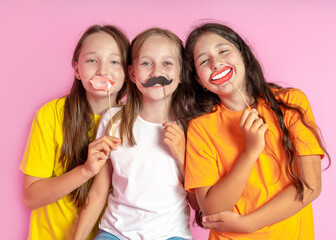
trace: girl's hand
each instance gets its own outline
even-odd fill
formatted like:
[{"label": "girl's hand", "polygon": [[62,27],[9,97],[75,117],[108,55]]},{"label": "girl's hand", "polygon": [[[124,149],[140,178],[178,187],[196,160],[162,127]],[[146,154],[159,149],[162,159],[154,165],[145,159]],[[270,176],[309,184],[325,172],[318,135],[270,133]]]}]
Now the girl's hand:
[{"label": "girl's hand", "polygon": [[234,212],[230,211],[224,211],[222,212],[216,213],[211,215],[205,216],[202,219],[202,223],[203,227],[208,229],[212,229],[217,232],[221,232],[242,233],[249,233],[253,232],[251,225],[247,220],[248,220],[246,216],[242,216]]},{"label": "girl's hand", "polygon": [[104,136],[95,140],[89,144],[88,149],[88,156],[86,161],[84,165],[85,170],[91,175],[94,176],[97,174],[105,163],[108,157],[111,150],[116,150],[121,141],[119,138],[108,136]]},{"label": "girl's hand", "polygon": [[261,153],[264,149],[265,145],[265,136],[264,138],[267,128],[268,130],[268,125],[260,118],[258,117],[258,113],[256,109],[254,109],[251,111],[247,108],[243,113],[241,117],[240,123],[240,127],[244,138],[245,144],[245,153],[253,157],[253,159],[257,159]]},{"label": "girl's hand", "polygon": [[168,122],[163,123],[163,124],[165,136],[164,137],[164,143],[169,147],[172,154],[174,158],[176,158],[179,162],[181,166],[181,163],[184,167],[185,155],[185,136],[183,131],[176,123]]}]

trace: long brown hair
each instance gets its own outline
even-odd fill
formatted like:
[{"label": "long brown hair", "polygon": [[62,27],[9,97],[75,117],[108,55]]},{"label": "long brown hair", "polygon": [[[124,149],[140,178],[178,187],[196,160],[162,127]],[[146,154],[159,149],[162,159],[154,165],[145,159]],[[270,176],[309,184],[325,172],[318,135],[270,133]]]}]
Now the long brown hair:
[{"label": "long brown hair", "polygon": [[[87,158],[88,152],[88,145],[94,136],[90,136],[90,133],[94,133],[96,128],[94,121],[94,114],[90,105],[86,97],[86,92],[80,80],[75,77],[70,93],[66,96],[64,108],[63,133],[63,142],[61,150],[60,160],[65,172],[69,171],[80,165],[84,164]],[[81,37],[74,51],[72,61],[72,65],[77,62],[83,44],[86,38],[93,33],[104,32],[112,36],[118,45],[121,54],[122,62],[122,66],[125,73],[127,73],[127,58],[129,46],[129,40],[121,30],[114,26],[108,25],[101,26],[99,25],[93,25],[87,29]],[[86,197],[92,181],[90,180],[69,194],[70,200],[74,201],[77,207],[80,208],[84,206]],[[124,96],[126,87],[126,82],[116,96],[116,103]]]},{"label": "long brown hair", "polygon": [[[200,36],[207,33],[214,33],[222,37],[233,44],[240,53],[244,61],[245,68],[245,87],[248,93],[254,100],[255,104],[258,104],[258,98],[263,98],[268,107],[275,113],[279,126],[283,134],[282,145],[286,155],[286,175],[296,188],[297,193],[296,198],[302,201],[303,197],[304,185],[310,188],[307,184],[297,173],[295,158],[296,150],[291,140],[289,131],[284,122],[284,111],[287,110],[295,111],[300,117],[302,122],[315,136],[324,152],[328,156],[329,166],[330,164],[330,157],[314,124],[307,122],[303,110],[298,107],[286,103],[280,99],[276,99],[276,95],[288,90],[288,88],[284,88],[276,84],[266,82],[261,66],[248,45],[238,34],[229,27],[216,23],[206,23],[192,30],[187,39],[185,47],[185,57],[188,76],[186,80],[186,84],[184,89],[187,101],[188,111],[187,121],[201,115],[215,111],[220,103],[220,99],[216,94],[204,90],[198,81],[196,81],[197,77],[194,60],[194,48],[196,43]],[[195,219],[199,224],[200,218],[199,213]],[[276,89],[276,94],[270,89]]]},{"label": "long brown hair", "polygon": [[[126,138],[129,145],[133,146],[136,144],[133,133],[133,126],[136,119],[138,115],[142,105],[142,96],[141,92],[137,89],[136,85],[132,81],[128,80],[127,89],[127,99],[126,103],[120,112],[113,116],[115,122],[119,119],[123,119],[120,123],[120,137],[123,143]],[[175,45],[178,51],[179,57],[179,62],[181,66],[181,70],[180,75],[182,83],[185,78],[185,69],[183,59],[183,50],[184,50],[182,41],[172,32],[168,30],[159,28],[151,28],[136,36],[133,40],[130,47],[129,56],[129,63],[133,64],[136,59],[138,58],[140,49],[146,40],[150,37],[154,35],[158,35],[163,37]],[[169,112],[173,115],[182,126],[186,127],[186,124],[181,116],[183,112],[181,109],[184,107],[183,102],[183,95],[179,93],[181,92],[180,87],[177,87],[172,96],[172,104]]]}]

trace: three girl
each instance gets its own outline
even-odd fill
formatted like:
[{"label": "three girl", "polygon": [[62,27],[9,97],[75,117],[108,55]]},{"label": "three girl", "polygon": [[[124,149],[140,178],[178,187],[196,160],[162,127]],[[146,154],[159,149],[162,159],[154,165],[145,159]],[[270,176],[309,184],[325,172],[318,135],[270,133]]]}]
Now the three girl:
[{"label": "three girl", "polygon": [[[181,40],[170,31],[157,28],[153,28],[140,33],[132,42],[130,52],[130,60],[131,66],[129,67],[130,81],[127,86],[127,100],[125,106],[113,116],[114,126],[109,126],[111,116],[109,112],[103,116],[96,136],[110,135],[114,127],[116,137],[121,138],[121,144],[109,154],[109,159],[94,180],[87,199],[88,205],[81,211],[76,231],[75,239],[82,239],[86,237],[105,205],[106,199],[108,199],[108,205],[99,225],[100,231],[95,239],[153,239],[157,240],[178,239],[192,239],[189,227],[189,210],[187,195],[183,187],[184,177],[185,142],[184,133],[178,125],[184,125],[180,116],[185,106],[182,101],[179,85],[184,79],[184,70],[182,58],[183,48]],[[112,184],[113,190],[109,192]]]},{"label": "three girl", "polygon": [[197,117],[190,121],[187,135],[185,188],[195,192],[203,215],[202,225],[211,229],[209,239],[314,239],[313,219],[311,202],[320,195],[321,187],[321,159],[324,155],[324,148],[319,137],[308,100],[299,89],[288,89],[266,82],[259,64],[249,47],[238,34],[228,27],[214,23],[208,23],[193,29],[186,42],[186,60],[189,72],[188,105],[192,118]]},{"label": "three girl", "polygon": [[[78,209],[84,207],[80,214],[75,239],[81,239],[87,236],[95,224],[108,198],[108,205],[100,224],[100,231],[96,239],[191,239],[189,227],[189,209],[187,205],[187,195],[183,189],[184,173],[186,168],[185,188],[195,192],[203,215],[201,225],[211,229],[209,239],[314,239],[311,202],[319,195],[321,188],[321,159],[326,153],[318,133],[307,97],[299,89],[286,89],[265,81],[260,65],[246,43],[231,28],[210,22],[195,29],[190,34],[186,43],[186,60],[189,76],[185,78],[182,56],[182,42],[170,31],[154,28],[139,34],[132,42],[130,59],[131,63],[126,105],[121,108],[114,108],[113,125],[109,125],[111,116],[109,110],[102,118],[96,141],[92,142],[100,115],[108,109],[108,102],[106,92],[94,90],[90,82],[94,76],[107,76],[114,81],[111,94],[114,106],[123,95],[126,76],[126,55],[129,41],[118,29],[110,26],[95,26],[88,29],[79,42],[74,52],[73,61],[76,76],[71,92],[67,97],[52,101],[41,108],[35,116],[25,155],[20,168],[24,173],[24,203],[31,209],[30,238],[39,239],[61,239],[73,237]],[[186,127],[186,119],[190,121],[187,137],[186,167],[184,163],[184,133],[179,126]],[[186,79],[187,85],[183,95],[178,84]],[[116,137],[103,136],[112,129],[116,130]],[[193,194],[189,194],[191,206],[197,208]],[[88,180],[98,173],[88,193],[91,184]]]},{"label": "three girl", "polygon": [[80,39],[74,51],[72,62],[75,72],[75,78],[70,93],[65,97],[51,101],[39,109],[35,116],[27,144],[26,149],[20,168],[24,172],[23,195],[24,204],[31,210],[29,239],[73,239],[79,209],[84,206],[87,193],[91,183],[89,179],[96,175],[106,160],[110,150],[115,148],[119,143],[118,139],[106,136],[94,140],[100,117],[109,107],[109,97],[105,91],[96,91],[90,81],[96,77],[109,77],[114,83],[110,90],[111,104],[115,107],[124,94],[127,66],[126,62],[129,45],[129,39],[117,28],[109,25],[103,26],[96,25],[87,29]]}]

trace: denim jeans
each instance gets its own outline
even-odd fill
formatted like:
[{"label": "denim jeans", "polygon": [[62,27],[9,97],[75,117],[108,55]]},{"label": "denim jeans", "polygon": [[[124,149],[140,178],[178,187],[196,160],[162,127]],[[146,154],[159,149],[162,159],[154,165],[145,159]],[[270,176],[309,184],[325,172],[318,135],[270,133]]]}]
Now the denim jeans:
[{"label": "denim jeans", "polygon": [[[120,240],[120,239],[110,233],[106,232],[102,230],[99,230],[98,234],[97,235],[94,239],[95,240]],[[184,238],[178,237],[174,237],[167,239],[168,240],[185,240]]]}]

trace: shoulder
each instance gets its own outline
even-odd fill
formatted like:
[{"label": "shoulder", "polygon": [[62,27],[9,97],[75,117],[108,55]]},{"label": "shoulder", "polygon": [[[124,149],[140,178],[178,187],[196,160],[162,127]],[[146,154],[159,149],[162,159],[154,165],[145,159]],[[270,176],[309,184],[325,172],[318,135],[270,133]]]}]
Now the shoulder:
[{"label": "shoulder", "polygon": [[55,99],[43,105],[35,114],[34,121],[32,121],[36,124],[40,125],[40,127],[48,127],[50,128],[54,126],[61,126],[63,122],[64,116],[64,108],[65,98],[61,98],[59,99]]},{"label": "shoulder", "polygon": [[195,122],[199,123],[206,122],[213,119],[216,119],[219,114],[221,114],[222,109],[220,109],[222,108],[218,105],[214,107],[211,112],[207,113],[206,113],[191,120],[191,122]]},{"label": "shoulder", "polygon": [[191,129],[198,129],[207,128],[211,126],[218,120],[220,115],[222,114],[222,110],[220,106],[215,106],[212,112],[199,116],[195,118],[190,121],[188,127],[188,131]]},{"label": "shoulder", "polygon": [[116,106],[118,107],[112,107],[110,110],[110,108],[103,114],[101,118],[101,122],[104,121],[109,121],[111,117],[111,115],[113,116],[123,108],[120,106]]},{"label": "shoulder", "polygon": [[54,112],[63,111],[65,102],[65,98],[61,98],[59,99],[55,99],[49,102],[48,102],[41,107],[38,111],[39,113],[44,114],[42,113],[47,113]]},{"label": "shoulder", "polygon": [[303,107],[308,105],[309,103],[307,96],[299,89],[295,88],[287,88],[289,89],[273,90],[273,91],[277,99],[285,103],[297,106],[301,106]]}]

